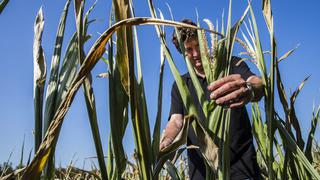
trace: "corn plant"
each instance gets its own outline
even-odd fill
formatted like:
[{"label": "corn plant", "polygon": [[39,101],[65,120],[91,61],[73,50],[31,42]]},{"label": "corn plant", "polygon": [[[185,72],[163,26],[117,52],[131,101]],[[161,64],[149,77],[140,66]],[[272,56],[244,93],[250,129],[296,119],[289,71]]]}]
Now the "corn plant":
[{"label": "corn plant", "polygon": [[[81,5],[75,0],[77,28],[77,32],[72,37],[67,48],[67,51],[63,62],[61,68],[59,68],[60,62],[61,52],[66,19],[68,12],[70,1],[67,1],[63,12],[61,18],[58,30],[54,52],[51,63],[51,72],[46,95],[44,119],[44,132],[46,131],[58,106],[64,97],[67,89],[73,79],[74,78],[77,66],[77,62],[82,63],[83,52],[82,47],[87,37],[88,17],[94,5],[89,9],[83,20]],[[35,27],[34,60],[34,85],[35,123],[35,151],[39,148],[42,138],[42,112],[43,94],[46,75],[46,67],[43,50],[41,46],[41,40],[43,28],[43,19],[42,10],[41,8],[36,19]],[[97,119],[95,107],[94,94],[89,79],[91,79],[90,73],[84,84],[84,93],[94,140],[98,156],[99,164],[101,168],[101,173],[104,178],[106,175],[104,157],[97,123]],[[54,178],[54,171],[55,167],[53,157],[51,156],[47,166],[46,172],[44,176],[49,179]]]},{"label": "corn plant", "polygon": [[[298,120],[295,113],[294,106],[295,100],[307,78],[303,81],[297,89],[292,95],[290,99],[290,107],[286,95],[285,90],[281,78],[278,63],[289,56],[293,51],[293,49],[278,59],[277,50],[277,44],[275,39],[274,30],[273,18],[270,1],[266,0],[263,3],[263,13],[270,37],[270,73],[267,72],[266,61],[267,58],[262,49],[258,27],[252,8],[250,6],[251,18],[250,24],[253,25],[247,29],[250,39],[244,35],[245,39],[253,54],[263,82],[265,95],[264,108],[265,106],[265,117],[266,123],[263,125],[261,114],[261,110],[257,104],[253,104],[252,108],[253,120],[253,132],[257,141],[258,146],[258,150],[262,157],[263,165],[265,163],[269,179],[294,179],[296,178],[303,179],[307,177],[311,179],[320,179],[319,175],[312,166],[311,163],[303,152],[304,144],[301,136],[301,132]],[[274,107],[275,85],[277,86],[279,97],[283,107],[286,121],[283,121]],[[279,161],[274,158],[274,151],[279,155]],[[313,129],[308,136],[313,137],[314,131],[314,127]],[[276,135],[276,130],[280,135],[281,139],[278,139]],[[317,118],[312,119],[313,124],[317,122]],[[294,128],[296,134],[294,137],[292,128]],[[283,149],[282,149],[279,143],[281,140]],[[310,152],[310,144],[307,151]],[[307,140],[312,142],[312,139]]]}]

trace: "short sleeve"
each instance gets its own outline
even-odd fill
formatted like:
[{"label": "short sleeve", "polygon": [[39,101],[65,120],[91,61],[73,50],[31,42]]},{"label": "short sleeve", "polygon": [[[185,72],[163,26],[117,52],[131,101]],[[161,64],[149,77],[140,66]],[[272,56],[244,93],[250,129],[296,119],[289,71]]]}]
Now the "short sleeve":
[{"label": "short sleeve", "polygon": [[184,112],[183,107],[183,102],[181,98],[181,96],[178,89],[176,82],[174,82],[172,86],[171,95],[171,106],[170,108],[169,121],[172,114],[182,114],[183,116]]},{"label": "short sleeve", "polygon": [[240,74],[243,79],[246,80],[250,77],[250,76],[255,75],[255,74],[251,72],[249,67],[248,66],[244,61],[240,62],[241,58],[237,57],[233,56],[235,57],[232,57],[232,61],[231,65],[232,69],[232,74]]}]

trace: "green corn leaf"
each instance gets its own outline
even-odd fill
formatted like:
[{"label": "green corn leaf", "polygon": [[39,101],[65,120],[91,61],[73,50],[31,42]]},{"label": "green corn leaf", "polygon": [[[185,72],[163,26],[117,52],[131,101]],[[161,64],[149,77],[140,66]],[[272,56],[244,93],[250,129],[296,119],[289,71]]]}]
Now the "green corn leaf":
[{"label": "green corn leaf", "polygon": [[[119,178],[125,169],[126,163],[126,158],[123,145],[122,146],[122,141],[127,124],[128,120],[127,114],[129,109],[127,109],[129,100],[126,92],[122,85],[117,82],[120,82],[120,75],[118,65],[117,67],[117,63],[114,67],[110,66],[111,73],[109,75],[109,94],[110,124],[111,134],[112,138],[113,152],[115,159],[115,172],[113,178]],[[109,48],[108,52],[109,58],[109,64],[112,64],[113,52],[113,44],[109,42]]]},{"label": "green corn leaf", "polygon": [[23,159],[24,155],[25,141],[25,134],[24,136],[22,146],[21,148],[20,161],[18,165],[18,168],[22,168],[23,166]]},{"label": "green corn leaf", "polygon": [[[55,102],[60,101],[56,99],[56,98],[58,87],[58,83],[59,67],[60,63],[62,46],[63,42],[64,33],[65,29],[65,25],[68,12],[70,3],[70,0],[68,0],[65,5],[63,12],[62,12],[58,28],[55,45],[54,52],[51,63],[51,70],[46,95],[46,100],[44,118],[44,131],[47,131],[49,125],[52,121],[52,119],[55,113],[55,110],[59,105]],[[54,157],[55,146],[53,149],[52,155],[50,155],[45,172],[45,178],[48,179],[53,179],[55,168]]]},{"label": "green corn leaf", "polygon": [[[109,157],[108,166],[109,167],[108,172],[108,179],[118,179],[120,174],[124,171],[126,160],[127,162],[126,158],[123,145],[122,146],[122,141],[128,121],[128,97],[123,87],[120,83],[120,78],[119,71],[117,66],[113,66],[114,62],[113,61],[113,49],[112,36],[109,41],[108,47],[109,81],[109,95],[110,123],[111,135],[110,139],[112,139],[112,147],[109,147],[109,156],[113,157]],[[114,15],[114,10],[112,10],[110,16],[110,26],[113,21]]]},{"label": "green corn leaf", "polygon": [[46,76],[46,64],[45,57],[42,46],[41,47],[42,36],[44,24],[44,21],[42,9],[41,7],[36,18],[35,24],[34,27],[34,34],[35,32],[34,39],[33,49],[34,69],[34,102],[35,124],[35,148],[34,146],[35,151],[38,149],[42,140],[42,134],[43,110],[43,99],[44,87]]},{"label": "green corn leaf", "polygon": [[291,96],[290,99],[292,104],[294,104],[296,99],[303,87],[305,83],[305,82],[311,77],[309,76],[307,77],[302,81],[298,87]]},{"label": "green corn leaf", "polygon": [[95,145],[97,155],[101,173],[102,179],[107,179],[106,165],[105,164],[103,150],[98,125],[97,114],[95,104],[95,99],[94,92],[92,86],[91,74],[90,74],[85,81],[83,85],[84,85],[84,89],[86,105],[89,117],[91,129]]},{"label": "green corn leaf", "polygon": [[[99,166],[100,168],[101,176],[103,180],[108,179],[106,170],[106,166],[105,164],[103,151],[98,124],[96,108],[95,103],[95,99],[94,92],[92,86],[92,76],[90,72],[89,72],[83,84],[85,100],[90,124],[95,146],[98,159]],[[86,23],[89,14],[93,8],[94,6],[90,8],[86,15],[85,19],[83,21],[83,15],[84,1],[73,1],[75,2],[75,6],[77,31],[77,35],[78,55],[80,66],[83,62],[84,58],[83,46],[85,42],[85,40],[86,34],[82,34],[87,32],[87,28],[88,24]]]},{"label": "green corn leaf", "polygon": [[2,0],[0,3],[0,14],[1,14],[3,10],[6,6],[8,4],[9,0]]},{"label": "green corn leaf", "polygon": [[319,121],[320,109],[320,105],[317,109],[316,111],[314,108],[313,113],[311,124],[311,127],[309,132],[306,146],[305,150],[305,154],[310,163],[315,162],[313,161],[312,152],[312,144],[314,140],[314,136],[316,129],[317,126]]},{"label": "green corn leaf", "polygon": [[[77,72],[78,56],[77,38],[77,34],[75,32],[69,42],[60,71],[59,78],[59,84],[57,96],[57,104],[60,104],[61,102],[65,97],[67,92],[70,87],[71,83],[75,77]],[[58,108],[58,106],[55,110],[55,112]]]},{"label": "green corn leaf", "polygon": [[277,86],[279,97],[285,113],[287,117],[288,115],[289,117],[289,107],[287,98],[284,86],[282,82],[281,76],[279,68],[279,64],[277,63],[275,64],[276,68],[277,84]]},{"label": "green corn leaf", "polygon": [[266,162],[267,153],[266,146],[266,142],[268,139],[267,135],[265,133],[264,129],[264,125],[262,121],[260,109],[257,103],[252,103],[252,110],[253,126],[252,131],[256,140],[258,147],[258,149],[260,152],[265,163]]},{"label": "green corn leaf", "polygon": [[113,149],[112,146],[113,148],[112,141],[112,136],[109,136],[108,151],[108,156],[107,167],[108,179],[112,180],[113,178],[112,179],[114,172],[114,159],[113,161],[114,157]]},{"label": "green corn leaf", "polygon": [[114,154],[116,170],[118,175],[121,175],[125,168],[126,164],[126,158],[123,145],[122,146],[122,141],[128,120],[128,112],[127,108],[129,99],[122,85],[118,83],[120,80],[119,70],[117,68],[113,70],[114,74],[110,74],[108,80],[109,78],[109,91],[110,125],[112,139],[113,151]]},{"label": "green corn leaf", "polygon": [[[299,177],[301,169],[299,168],[297,163],[295,161],[294,156],[290,149],[289,148],[288,142],[285,135],[282,133],[280,133],[280,136],[282,140],[283,144],[283,148],[285,153],[284,162],[284,166],[283,173],[281,178],[287,178],[291,176],[294,177]],[[288,130],[286,129],[288,133],[291,137],[295,137],[294,136],[290,128]],[[281,121],[282,125],[286,125],[287,123],[282,121],[278,115],[276,114],[280,121]]]},{"label": "green corn leaf", "polygon": [[30,164],[32,152],[32,148],[29,153],[26,165],[27,166]]},{"label": "green corn leaf", "polygon": [[173,164],[169,161],[167,161],[166,164],[166,169],[170,176],[171,176],[172,180],[180,180],[179,174],[177,168],[173,165],[175,164]]},{"label": "green corn leaf", "polygon": [[83,0],[75,0],[74,2],[75,14],[76,24],[77,32],[77,36],[78,44],[77,42],[78,48],[78,53],[79,63],[82,64],[85,57],[84,58],[84,53],[83,48],[84,42],[83,38],[84,39],[85,34],[83,34],[86,28],[84,28],[83,19],[83,13],[84,5],[85,1]]},{"label": "green corn leaf", "polygon": [[253,29],[254,40],[253,44],[255,49],[256,58],[257,66],[259,70],[262,80],[264,87],[264,92],[265,96],[269,96],[269,92],[267,90],[267,86],[268,84],[266,66],[264,56],[261,44],[259,33],[256,20],[255,21],[255,16],[251,5],[249,3],[250,8],[250,12]]},{"label": "green corn leaf", "polygon": [[163,48],[161,45],[160,52],[161,56],[160,65],[159,84],[158,91],[158,97],[157,112],[155,124],[153,132],[153,138],[152,145],[154,158],[155,156],[156,158],[159,152],[160,136],[161,114],[162,108],[162,97],[163,81],[163,77],[164,63],[165,57],[163,52]]},{"label": "green corn leaf", "polygon": [[[143,134],[145,134],[147,144],[150,144],[149,148],[148,155],[151,160],[150,164],[154,164],[156,156],[154,156],[152,148],[151,136],[150,132],[150,128],[148,114],[146,99],[144,87],[144,83],[142,74],[141,63],[140,51],[139,46],[138,37],[136,29],[136,27],[132,27],[134,36],[135,37],[130,37],[131,36],[132,36],[132,33],[128,34],[130,35],[129,37],[133,40],[133,38],[134,38],[135,45],[137,65],[137,70],[138,76],[137,81],[139,89],[138,93],[140,101],[140,106],[142,106],[138,109],[141,110],[142,118],[142,126]],[[132,2],[131,0],[130,0],[129,7],[130,7],[131,15],[133,18],[135,15]],[[133,56],[132,54],[132,58],[133,60]],[[134,70],[131,71],[134,72]],[[132,45],[133,47],[133,42]]]},{"label": "green corn leaf", "polygon": [[56,92],[58,87],[57,82],[58,84],[58,79],[59,69],[60,59],[62,46],[64,34],[66,19],[67,16],[70,3],[70,0],[68,0],[65,5],[64,9],[61,16],[58,28],[55,45],[54,52],[51,63],[51,69],[50,76],[47,89],[46,96],[45,112],[44,117],[44,124],[45,132],[48,128],[49,124],[50,124],[55,112],[54,111],[56,104],[55,105],[56,96]]},{"label": "green corn leaf", "polygon": [[303,80],[300,84],[299,86],[294,92],[291,96],[290,99],[290,105],[289,116],[290,122],[294,128],[296,132],[297,144],[299,145],[300,149],[303,149],[305,142],[303,140],[301,130],[298,119],[297,118],[295,111],[294,104],[296,99],[303,87],[305,83],[308,79],[311,76],[309,76]]},{"label": "green corn leaf", "polygon": [[[157,157],[159,153],[160,139],[161,138],[160,131],[161,125],[162,107],[162,100],[163,82],[163,77],[165,61],[165,56],[164,52],[163,47],[164,46],[160,45],[160,68],[159,79],[158,94],[157,113],[154,127],[153,132],[152,142],[153,156],[153,166],[155,166],[157,161]],[[160,10],[160,15],[161,19],[165,19],[164,18],[161,11]],[[162,32],[165,33],[164,28],[164,26]],[[165,34],[162,35],[165,36]]]},{"label": "green corn leaf", "polygon": [[288,147],[292,153],[295,161],[299,161],[310,174],[311,174],[312,178],[319,179],[320,179],[320,176],[312,166],[306,157],[298,146],[295,142],[293,138],[291,136],[286,130],[279,122],[280,121],[274,121],[276,126],[281,134],[286,137],[286,139],[288,142]]},{"label": "green corn leaf", "polygon": [[279,157],[278,164],[278,169],[279,175],[278,173],[277,177],[281,177],[282,172],[283,174],[284,162],[284,156],[282,150],[278,141],[275,137],[274,140],[274,141],[276,149],[277,154],[275,155]]},{"label": "green corn leaf", "polygon": [[84,26],[82,34],[85,35],[87,34],[88,25],[91,24],[89,23],[95,21],[93,20],[89,21],[88,19],[90,14],[95,7],[97,2],[97,0],[94,2],[94,3],[89,9],[86,13],[83,20],[83,28]]},{"label": "green corn leaf", "polygon": [[[14,151],[11,151],[8,157],[7,161],[6,161],[0,176],[1,177],[5,176],[3,175],[6,174],[7,170],[8,170],[8,166],[12,156],[13,152]],[[4,177],[4,179],[10,179],[8,178],[12,176],[8,175],[6,175],[8,176]]]}]

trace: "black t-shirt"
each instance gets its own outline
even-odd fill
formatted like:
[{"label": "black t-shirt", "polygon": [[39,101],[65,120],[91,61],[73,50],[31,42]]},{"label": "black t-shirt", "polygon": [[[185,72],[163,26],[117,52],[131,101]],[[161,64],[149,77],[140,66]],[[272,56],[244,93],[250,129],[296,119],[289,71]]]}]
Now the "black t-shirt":
[{"label": "black t-shirt", "polygon": [[[251,127],[248,115],[245,107],[231,109],[230,130],[230,157],[231,155],[230,163],[231,167],[230,176],[231,179],[239,179],[252,178],[256,179],[259,175],[259,168],[257,164],[256,155],[253,143],[253,139],[251,131]],[[191,149],[188,152],[188,157],[189,173],[190,179],[198,180],[205,179],[205,166],[199,150]],[[178,89],[175,82],[172,87],[171,96],[171,103],[170,116],[173,114],[181,114],[186,115],[188,114],[184,106]],[[246,63],[242,62],[237,66],[236,65],[240,59],[238,58],[233,58],[231,68],[231,74],[240,74],[244,80],[253,75]],[[182,76],[184,81],[185,81],[199,113],[200,119],[205,119],[201,106],[199,102],[189,73]],[[207,89],[207,83],[205,78],[198,77],[200,83],[204,91],[206,98],[210,101],[210,93]],[[194,132],[190,127],[188,135],[187,145],[196,144],[196,140]]]}]

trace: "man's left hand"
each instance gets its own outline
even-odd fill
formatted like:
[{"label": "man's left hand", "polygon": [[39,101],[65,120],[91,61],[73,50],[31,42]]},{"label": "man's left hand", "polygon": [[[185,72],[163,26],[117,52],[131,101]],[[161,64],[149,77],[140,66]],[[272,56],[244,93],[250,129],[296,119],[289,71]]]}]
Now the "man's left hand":
[{"label": "man's left hand", "polygon": [[212,83],[208,86],[208,91],[212,91],[210,95],[210,99],[215,100],[216,104],[226,106],[230,108],[236,108],[241,107],[248,103],[250,101],[251,97],[251,93],[249,89],[247,88],[246,81],[238,74],[234,74],[220,79]]}]

